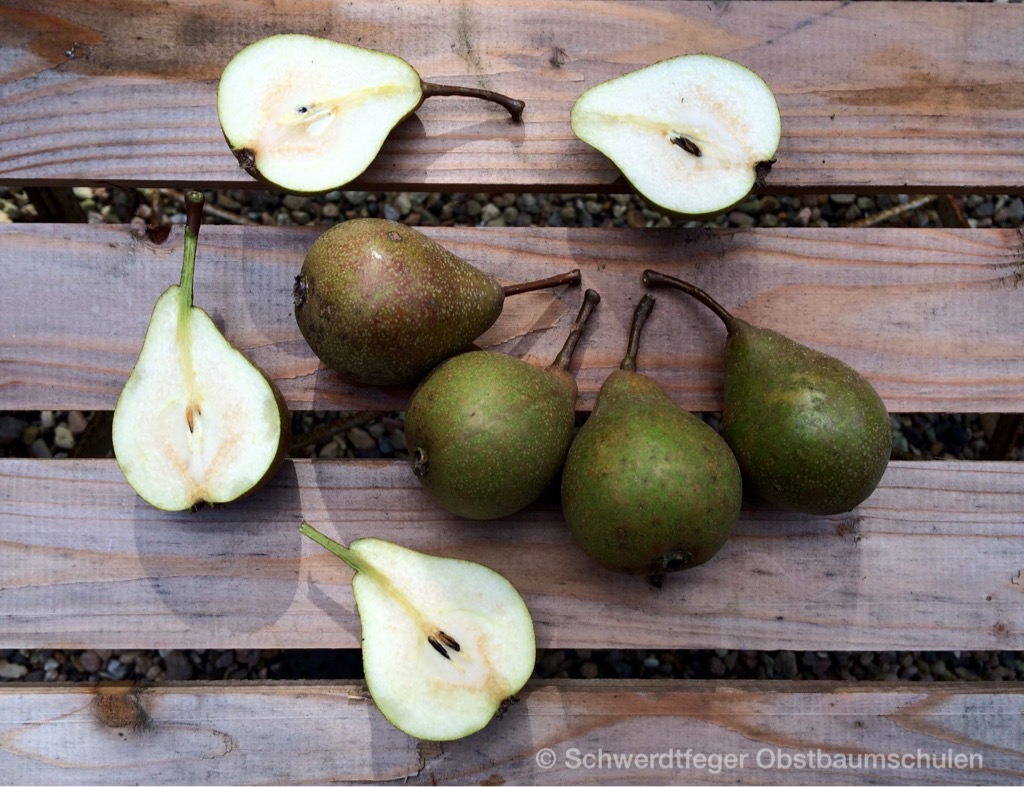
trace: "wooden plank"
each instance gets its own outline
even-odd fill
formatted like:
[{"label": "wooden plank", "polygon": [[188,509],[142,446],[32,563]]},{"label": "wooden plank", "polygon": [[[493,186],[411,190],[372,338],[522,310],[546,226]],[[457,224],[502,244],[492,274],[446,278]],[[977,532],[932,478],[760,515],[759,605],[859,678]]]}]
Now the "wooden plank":
[{"label": "wooden plank", "polygon": [[[851,363],[875,384],[891,411],[1020,412],[1024,402],[1024,238],[1017,230],[849,229],[781,229],[740,231],[531,228],[428,228],[425,232],[474,264],[505,281],[525,280],[580,267],[585,285],[594,287],[604,296],[576,354],[581,409],[589,409],[603,380],[621,362],[630,315],[643,290],[639,273],[648,266],[688,278],[707,288],[739,316],[773,328]],[[0,269],[10,272],[0,293],[0,409],[112,409],[140,348],[152,305],[166,286],[178,279],[181,250],[180,227],[160,246],[125,226],[0,224]],[[203,230],[197,268],[196,303],[206,309],[234,343],[276,379],[292,409],[402,409],[409,390],[385,390],[348,384],[321,366],[300,335],[293,316],[292,282],[317,231],[312,228],[210,226]],[[721,408],[721,356],[725,331],[714,316],[681,294],[664,291],[645,331],[639,364],[688,409],[710,411]],[[479,343],[543,365],[550,362],[562,342],[582,297],[577,287],[510,298],[505,313]],[[40,301],[39,292],[56,293],[55,299]]]},{"label": "wooden plank", "polygon": [[1003,684],[913,685],[767,682],[575,681],[531,682],[521,694],[521,701],[481,732],[460,741],[433,744],[412,739],[390,726],[373,706],[362,683],[318,682],[160,684],[149,687],[6,684],[0,687],[0,765],[8,782],[20,784],[131,784],[135,783],[290,784],[379,781],[424,784],[823,784],[1019,784],[1024,774],[1024,692]]},{"label": "wooden plank", "polygon": [[655,61],[689,52],[711,52],[739,60],[762,74],[777,93],[785,132],[769,185],[781,189],[1017,190],[1024,181],[1024,153],[1018,139],[1024,120],[1024,51],[1020,45],[1024,8],[1011,5],[797,2],[723,3],[538,0],[517,3],[414,0],[391,4],[321,2],[270,7],[257,0],[233,0],[200,6],[182,3],[130,3],[125,0],[1,0],[0,5],[0,182],[42,185],[255,185],[236,165],[221,136],[215,108],[216,81],[229,58],[244,45],[276,31],[310,32],[402,55],[428,80],[493,88],[526,100],[525,124],[514,126],[500,109],[458,100],[431,99],[390,137],[376,163],[357,184],[362,188],[534,188],[554,190],[628,190],[609,161],[574,138],[567,119],[573,102],[587,87]]},{"label": "wooden plank", "polygon": [[571,541],[554,495],[501,522],[474,522],[453,518],[428,501],[406,463],[395,461],[289,461],[268,487],[246,501],[194,514],[169,514],[154,510],[134,495],[112,460],[2,460],[0,472],[0,647],[131,648],[357,648],[360,628],[350,589],[351,573],[337,559],[298,534],[303,517],[343,543],[370,534],[428,552],[480,561],[502,572],[521,590],[535,617],[539,647],[619,648],[874,649],[1018,649],[1024,646],[1024,465],[1017,463],[953,462],[893,462],[875,494],[850,514],[826,518],[789,515],[749,501],[733,538],[710,563],[669,578],[659,591],[642,579],[598,570]]}]

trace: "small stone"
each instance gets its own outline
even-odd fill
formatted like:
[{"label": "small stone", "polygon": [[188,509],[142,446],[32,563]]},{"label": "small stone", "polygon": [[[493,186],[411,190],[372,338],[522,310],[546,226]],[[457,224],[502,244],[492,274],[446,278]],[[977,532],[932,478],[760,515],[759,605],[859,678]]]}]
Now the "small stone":
[{"label": "small stone", "polygon": [[377,446],[381,453],[387,455],[394,453],[394,447],[393,443],[389,437],[384,435],[379,437],[377,442]]},{"label": "small stone", "polygon": [[56,424],[56,419],[53,411],[46,410],[40,413],[40,426],[43,431],[47,431],[54,428]]},{"label": "small stone", "polygon": [[733,226],[745,229],[753,227],[757,220],[750,214],[736,210],[728,213],[728,223]]},{"label": "small stone", "polygon": [[365,430],[359,427],[355,427],[346,433],[346,438],[353,447],[358,450],[367,450],[377,448],[377,442],[372,435]]},{"label": "small stone", "polygon": [[106,664],[105,674],[109,676],[110,679],[117,680],[123,680],[127,675],[129,671],[129,667],[118,659],[112,659]]},{"label": "small stone", "polygon": [[841,205],[850,205],[855,203],[857,195],[853,194],[830,194],[830,200],[835,203]]},{"label": "small stone", "polygon": [[594,679],[598,677],[599,673],[599,666],[593,662],[588,660],[582,663],[580,667],[580,674],[585,679]]},{"label": "small stone", "polygon": [[29,424],[22,419],[12,415],[5,414],[0,416],[0,443],[7,442],[15,442],[24,434]]},{"label": "small stone", "polygon": [[630,227],[637,228],[642,228],[646,226],[646,219],[644,216],[643,212],[634,208],[627,211],[626,216],[626,222]]},{"label": "small stone", "polygon": [[474,199],[470,199],[465,204],[466,215],[474,218],[481,215],[482,210],[482,206],[480,202]]},{"label": "small stone", "polygon": [[781,677],[791,679],[797,675],[798,667],[796,656],[794,652],[789,650],[783,650],[778,653],[775,658],[774,669],[775,674]]},{"label": "small stone", "polygon": [[412,204],[411,199],[408,193],[403,192],[396,195],[393,201],[395,209],[403,216],[409,214],[412,209]]},{"label": "small stone", "polygon": [[317,455],[319,458],[330,459],[335,459],[342,455],[343,448],[334,439],[318,450]]},{"label": "small stone", "polygon": [[390,438],[395,450],[400,451],[404,451],[408,449],[404,430],[397,429],[391,433]]},{"label": "small stone", "polygon": [[341,210],[338,204],[329,202],[323,205],[321,209],[321,217],[329,219],[335,219],[340,216]]},{"label": "small stone", "polygon": [[369,195],[367,191],[347,191],[342,193],[342,195],[349,204],[356,207],[360,206],[366,203]]},{"label": "small stone", "polygon": [[52,458],[52,454],[50,449],[43,438],[39,437],[34,440],[29,447],[29,455],[34,458]]},{"label": "small stone", "polygon": [[164,661],[168,680],[188,680],[192,678],[194,674],[194,668],[186,653],[180,650],[168,650],[164,656]]},{"label": "small stone", "polygon": [[726,672],[726,667],[724,661],[716,655],[710,658],[708,668],[710,673],[718,677],[724,676]]},{"label": "small stone", "polygon": [[0,678],[13,680],[22,678],[27,674],[28,668],[24,665],[10,662],[6,660],[0,660]]},{"label": "small stone", "polygon": [[75,197],[80,200],[90,200],[94,198],[94,190],[89,187],[73,187],[72,191]]},{"label": "small stone", "polygon": [[70,428],[67,424],[62,422],[56,426],[54,433],[54,442],[57,447],[63,450],[71,450],[76,445],[75,437]]},{"label": "small stone", "polygon": [[385,203],[383,207],[384,218],[391,221],[398,221],[401,217],[401,213],[391,203]]},{"label": "small stone", "polygon": [[95,673],[99,672],[103,665],[102,659],[94,650],[87,650],[82,653],[79,658],[79,663],[83,671],[89,673]]},{"label": "small stone", "polygon": [[67,413],[67,424],[72,433],[76,437],[84,433],[88,426],[88,420],[82,411],[74,410]]},{"label": "small stone", "polygon": [[289,211],[298,211],[307,209],[308,198],[292,194],[287,194],[282,199],[282,203]]},{"label": "small stone", "polygon": [[484,205],[480,214],[480,219],[485,222],[491,222],[497,219],[501,216],[501,209],[492,203]]}]

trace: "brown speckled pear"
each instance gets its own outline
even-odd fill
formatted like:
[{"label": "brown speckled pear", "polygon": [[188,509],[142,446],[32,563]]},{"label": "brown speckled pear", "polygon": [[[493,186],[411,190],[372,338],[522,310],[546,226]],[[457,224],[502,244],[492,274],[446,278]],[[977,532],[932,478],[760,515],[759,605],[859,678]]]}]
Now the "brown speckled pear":
[{"label": "brown speckled pear", "polygon": [[514,513],[535,501],[556,478],[572,440],[578,386],[567,367],[589,317],[600,298],[594,290],[587,290],[581,310],[560,353],[549,367],[539,367],[501,353],[484,351],[463,353],[440,364],[413,393],[406,414],[406,438],[413,460],[413,470],[432,499],[450,512],[471,519],[492,519]]},{"label": "brown speckled pear", "polygon": [[355,382],[386,386],[413,383],[445,359],[465,349],[497,320],[507,295],[579,281],[579,270],[540,281],[503,287],[495,278],[472,266],[418,230],[394,221],[368,218],[345,221],[327,230],[311,245],[295,283],[295,317],[305,340],[325,365]]},{"label": "brown speckled pear", "polygon": [[709,561],[724,546],[738,519],[742,501],[742,479],[736,460],[721,437],[699,418],[679,407],[656,381],[636,371],[636,357],[641,329],[654,304],[653,298],[646,294],[636,308],[627,352],[620,369],[612,372],[603,384],[592,412],[571,445],[563,470],[561,492],[563,512],[575,542],[594,560],[609,570],[647,576],[659,581],[667,573],[691,568]]},{"label": "brown speckled pear", "polygon": [[714,312],[727,328],[724,370],[723,435],[738,459],[749,488],[776,506],[803,513],[824,515],[848,512],[866,499],[876,489],[891,456],[892,434],[889,416],[880,396],[864,377],[839,359],[812,349],[770,329],[757,327],[733,316],[704,291],[687,282],[653,271],[644,271],[646,286],[667,286],[684,291]]}]

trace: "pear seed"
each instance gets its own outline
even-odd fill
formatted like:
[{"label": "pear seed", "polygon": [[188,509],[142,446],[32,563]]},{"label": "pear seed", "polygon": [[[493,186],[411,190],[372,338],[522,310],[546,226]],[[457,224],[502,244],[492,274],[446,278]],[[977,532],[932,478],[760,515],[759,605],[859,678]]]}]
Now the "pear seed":
[{"label": "pear seed", "polygon": [[447,659],[451,658],[443,646],[432,636],[428,636],[428,642],[436,651]]}]

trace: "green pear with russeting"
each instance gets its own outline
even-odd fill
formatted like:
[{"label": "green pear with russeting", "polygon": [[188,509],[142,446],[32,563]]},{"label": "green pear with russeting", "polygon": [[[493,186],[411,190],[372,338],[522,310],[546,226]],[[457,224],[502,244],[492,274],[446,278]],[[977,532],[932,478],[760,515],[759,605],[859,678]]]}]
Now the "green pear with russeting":
[{"label": "green pear with russeting", "polygon": [[549,366],[541,367],[499,352],[478,351],[459,354],[436,367],[413,392],[405,416],[406,438],[413,462],[413,469],[429,496],[446,510],[469,519],[493,519],[511,514],[534,502],[557,477],[573,437],[578,386],[568,366],[589,317],[600,298],[594,290],[587,290],[579,313],[560,352]]},{"label": "green pear with russeting", "polygon": [[613,371],[601,386],[592,412],[574,439],[564,465],[561,486],[562,510],[575,542],[595,561],[610,570],[660,579],[668,573],[692,568],[706,563],[724,546],[738,521],[742,500],[742,477],[737,462],[721,437],[701,419],[681,408],[657,381],[635,370],[640,334],[655,301],[646,294],[635,309],[628,348],[619,370]]},{"label": "green pear with russeting", "polygon": [[309,248],[294,287],[295,318],[306,342],[325,365],[348,379],[360,383],[387,386],[414,383],[440,362],[466,349],[499,318],[507,297],[526,292],[580,282],[579,269],[536,281],[503,285],[494,277],[463,260],[441,244],[416,229],[392,220],[370,218],[347,220],[326,230]]},{"label": "green pear with russeting", "polygon": [[890,417],[879,394],[865,377],[843,361],[793,340],[773,330],[755,326],[731,314],[702,289],[680,279],[648,270],[643,277],[648,287],[664,286],[682,290],[720,317],[727,330],[724,365],[723,435],[738,459],[749,488],[764,499],[784,509],[811,514],[826,515],[848,512],[873,494],[885,471],[893,448]]}]

